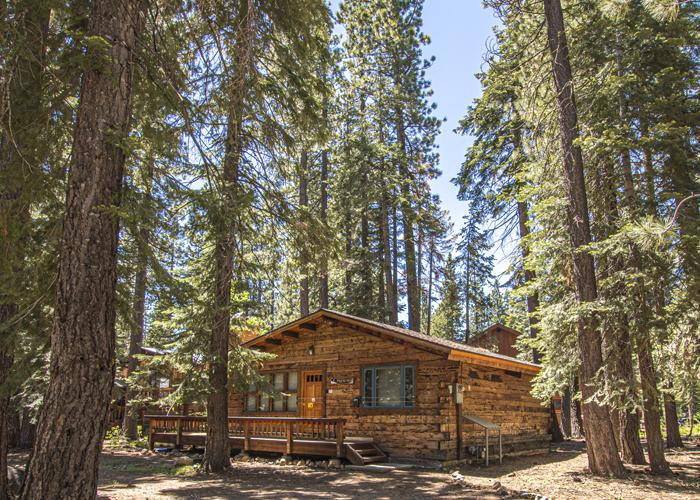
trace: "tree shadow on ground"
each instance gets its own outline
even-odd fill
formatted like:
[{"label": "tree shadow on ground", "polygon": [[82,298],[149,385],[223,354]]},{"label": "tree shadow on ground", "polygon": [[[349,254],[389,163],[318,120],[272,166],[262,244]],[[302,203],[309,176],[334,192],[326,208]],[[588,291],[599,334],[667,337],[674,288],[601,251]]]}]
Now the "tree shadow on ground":
[{"label": "tree shadow on ground", "polygon": [[654,496],[664,498],[672,494],[678,497],[688,498],[700,496],[700,448],[696,446],[687,447],[680,450],[667,450],[666,456],[674,473],[667,475],[652,475],[648,466],[626,465],[627,474],[625,478],[618,479],[595,476],[588,471],[585,443],[579,440],[553,444],[551,453],[526,457],[506,457],[502,465],[497,463],[489,467],[479,466],[464,466],[459,469],[467,481],[471,481],[478,485],[483,485],[485,481],[500,481],[507,487],[524,491],[535,491],[558,497],[572,497],[585,495],[595,499],[600,496],[633,498],[648,498]]}]

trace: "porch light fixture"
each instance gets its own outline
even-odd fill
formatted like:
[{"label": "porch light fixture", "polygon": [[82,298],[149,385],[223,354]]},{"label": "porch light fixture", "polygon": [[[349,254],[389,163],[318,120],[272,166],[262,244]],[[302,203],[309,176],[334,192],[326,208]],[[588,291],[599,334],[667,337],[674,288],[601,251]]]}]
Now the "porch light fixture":
[{"label": "porch light fixture", "polygon": [[309,356],[313,356],[315,352],[315,349],[313,344],[309,346],[308,351]]}]

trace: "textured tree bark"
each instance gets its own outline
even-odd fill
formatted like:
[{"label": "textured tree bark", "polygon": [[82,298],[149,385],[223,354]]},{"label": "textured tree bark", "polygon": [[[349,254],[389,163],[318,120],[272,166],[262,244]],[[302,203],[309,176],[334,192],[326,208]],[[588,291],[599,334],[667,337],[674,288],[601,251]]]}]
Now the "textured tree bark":
[{"label": "textured tree bark", "polygon": [[675,399],[671,394],[664,393],[664,412],[666,427],[666,442],[667,448],[681,448],[684,446],[681,436],[678,422],[677,407]]},{"label": "textured tree bark", "polygon": [[209,378],[210,390],[207,400],[207,426],[206,445],[202,468],[209,472],[222,472],[230,467],[230,451],[228,427],[228,355],[230,335],[231,296],[236,230],[234,219],[239,201],[239,170],[243,148],[243,120],[249,83],[253,71],[256,34],[256,17],[255,4],[250,0],[240,0],[234,56],[237,73],[230,85],[225,146],[225,155],[223,160],[222,183],[219,202],[212,224],[215,242],[214,310],[212,314],[212,327],[209,349]]},{"label": "textured tree bark", "polygon": [[432,309],[432,297],[433,283],[434,263],[435,243],[434,238],[431,238],[429,247],[428,284],[426,304],[426,334],[431,335]]},{"label": "textured tree bark", "polygon": [[[8,421],[8,416],[10,393],[6,385],[6,380],[12,365],[13,359],[10,353],[6,352],[0,351],[0,500],[5,500],[10,498],[10,493],[8,488],[7,465],[8,467],[7,454],[9,446]],[[0,305],[0,325],[3,325],[10,318],[15,315],[13,312],[8,310],[8,306]]]},{"label": "textured tree bark", "polygon": [[392,310],[395,312],[392,324],[396,325],[398,322],[398,313],[399,309],[398,304],[399,297],[398,286],[398,218],[396,205],[392,205],[392,217],[391,221],[392,227],[392,288],[393,291],[392,296],[393,297]]},{"label": "textured tree bark", "polygon": [[654,365],[651,347],[648,337],[641,335],[637,340],[637,347],[638,361],[642,390],[645,427],[647,438],[647,446],[649,461],[652,473],[661,474],[670,473],[670,468],[665,459],[661,431],[659,402]]},{"label": "textured tree bark", "polygon": [[[305,247],[305,241],[299,241],[300,247],[300,265],[302,275],[300,279],[300,292],[299,296],[300,312],[301,316],[305,316],[309,314],[309,277],[308,279],[309,270],[308,253]],[[302,210],[308,209],[308,152],[303,150],[300,158],[299,181],[299,205]]]},{"label": "textured tree bark", "polygon": [[102,39],[106,46],[97,53],[88,52],[88,57],[106,59],[107,65],[89,65],[83,76],[68,182],[54,320],[51,336],[50,378],[39,420],[36,439],[22,493],[22,499],[94,498],[96,494],[98,463],[108,415],[108,409],[114,374],[116,261],[119,221],[112,211],[103,209],[120,204],[125,154],[119,143],[128,135],[132,90],[133,56],[142,22],[142,6],[139,0],[96,0],[93,5],[88,26],[88,34]]},{"label": "textured tree bark", "polygon": [[[574,276],[577,302],[581,304],[595,301],[597,297],[596,280],[592,255],[580,248],[589,244],[591,240],[591,234],[582,155],[580,148],[574,144],[578,137],[577,112],[562,10],[560,0],[544,0],[544,6],[547,34],[559,114],[559,123],[565,185],[569,206],[567,210],[567,227],[572,244]],[[583,409],[589,468],[595,474],[604,474],[619,477],[624,471],[617,449],[608,408],[591,399],[595,392],[593,385],[597,374],[603,366],[601,334],[593,317],[579,319],[578,334],[582,360],[580,371],[581,390],[584,402]]]},{"label": "textured tree bark", "polygon": [[[328,151],[324,149],[321,154],[320,195],[320,214],[321,222],[327,229],[328,221],[327,211],[328,209]],[[320,261],[320,286],[319,290],[320,296],[320,307],[327,309],[329,306],[329,293],[328,270],[328,256],[326,252],[321,252]],[[325,108],[324,115],[325,117]]]},{"label": "textured tree bark", "polygon": [[571,405],[565,410],[569,413],[571,424],[571,437],[576,439],[583,438],[583,425],[579,400],[574,397],[578,391],[578,381],[577,377],[574,377],[570,385],[571,397]]},{"label": "textured tree bark", "polygon": [[689,428],[688,433],[686,437],[688,438],[692,437],[693,433],[694,423],[694,402],[695,404],[694,392],[691,387],[691,389],[687,405],[687,412],[688,416]]},{"label": "textured tree bark", "polygon": [[561,417],[561,427],[562,433],[565,439],[570,439],[572,436],[572,425],[570,412],[569,410],[571,406],[571,390],[568,385],[563,391],[561,397],[561,409],[560,413]]},{"label": "textured tree bark", "polygon": [[381,230],[383,258],[383,267],[385,287],[386,301],[390,325],[396,324],[397,313],[396,306],[396,302],[393,295],[394,289],[392,279],[392,254],[390,244],[388,202],[386,193],[380,206],[381,216]]}]

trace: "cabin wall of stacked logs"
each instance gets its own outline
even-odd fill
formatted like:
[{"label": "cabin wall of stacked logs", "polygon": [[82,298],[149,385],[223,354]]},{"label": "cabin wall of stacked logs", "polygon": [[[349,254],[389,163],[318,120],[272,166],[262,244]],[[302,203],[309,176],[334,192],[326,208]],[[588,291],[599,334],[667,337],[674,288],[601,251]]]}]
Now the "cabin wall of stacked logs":
[{"label": "cabin wall of stacked logs", "polygon": [[[281,345],[265,344],[264,351],[276,354],[276,358],[262,364],[261,372],[322,369],[325,375],[325,416],[345,418],[345,437],[372,437],[383,450],[395,457],[414,457],[447,460],[457,458],[457,407],[449,387],[457,382],[468,383],[464,380],[470,370],[476,370],[484,374],[499,373],[504,382],[492,382],[487,377],[477,382],[469,378],[469,391],[465,392],[463,412],[475,414],[505,425],[504,436],[545,429],[548,412],[538,413],[539,403],[529,395],[529,379],[524,376],[516,381],[507,380],[503,370],[472,366],[468,363],[448,360],[445,353],[434,352],[366,330],[325,320],[313,330],[295,329],[297,336],[281,336]],[[412,364],[416,367],[415,386],[415,404],[413,408],[389,409],[355,407],[352,400],[361,396],[362,367],[383,364]],[[245,412],[245,394],[231,394],[228,413],[232,416],[296,416],[302,413],[260,412]],[[463,445],[483,440],[482,434],[468,426],[463,426]],[[353,382],[334,384],[329,381],[334,378]],[[303,381],[299,376],[299,398]],[[313,355],[308,349],[313,345]],[[299,408],[305,403],[300,399]]]},{"label": "cabin wall of stacked logs", "polygon": [[[501,427],[504,453],[525,451],[549,446],[550,437],[549,433],[550,421],[549,408],[536,399],[530,394],[533,375],[526,373],[474,365],[462,362],[459,374],[459,382],[464,385],[464,403],[462,407],[463,414],[474,415],[495,423]],[[484,443],[484,429],[473,424],[463,424],[462,440],[466,447]],[[495,446],[497,442],[496,433],[492,430],[491,445]]]}]

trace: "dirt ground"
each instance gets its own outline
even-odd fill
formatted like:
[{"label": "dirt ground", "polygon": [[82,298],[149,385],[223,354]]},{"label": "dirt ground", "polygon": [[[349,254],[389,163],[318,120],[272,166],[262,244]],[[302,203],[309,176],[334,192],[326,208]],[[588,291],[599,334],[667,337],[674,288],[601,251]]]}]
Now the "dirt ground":
[{"label": "dirt ground", "polygon": [[[223,475],[199,475],[192,466],[177,466],[170,455],[143,456],[137,452],[105,449],[101,462],[98,499],[186,499],[250,498],[257,499],[276,498],[366,498],[370,499],[465,498],[493,499],[502,498],[533,498],[537,497],[603,499],[696,499],[700,498],[700,447],[698,443],[681,451],[669,450],[667,456],[674,473],[669,476],[651,476],[641,467],[630,468],[629,477],[619,480],[593,477],[586,472],[586,456],[582,443],[569,442],[554,448],[550,454],[528,457],[506,458],[503,464],[486,467],[465,465],[455,471],[439,472],[435,471],[393,470],[389,472],[376,472],[352,470],[330,470],[294,465],[280,466],[269,461],[235,462],[230,472]],[[498,496],[496,482],[500,483],[508,495]],[[21,463],[23,456],[14,453],[12,462]],[[455,473],[463,475],[463,481],[454,481]]]}]

